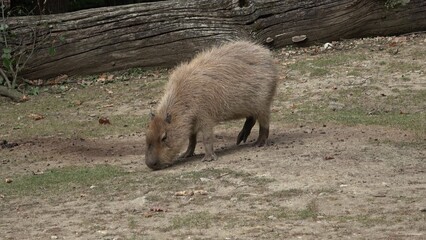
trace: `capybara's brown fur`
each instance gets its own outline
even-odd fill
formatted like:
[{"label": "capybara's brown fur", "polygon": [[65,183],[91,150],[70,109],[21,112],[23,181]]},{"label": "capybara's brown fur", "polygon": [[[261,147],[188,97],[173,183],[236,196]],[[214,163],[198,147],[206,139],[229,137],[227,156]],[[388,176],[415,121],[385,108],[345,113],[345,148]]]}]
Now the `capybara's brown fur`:
[{"label": "capybara's brown fur", "polygon": [[177,157],[183,146],[189,140],[189,145],[186,152],[180,156],[187,157],[193,155],[196,143],[197,132],[202,131],[205,154],[203,161],[209,161],[218,159],[213,150],[213,127],[222,121],[244,118],[247,119],[237,138],[237,144],[246,140],[257,119],[259,123],[259,135],[256,144],[261,146],[266,143],[269,132],[270,106],[276,89],[277,79],[277,71],[270,51],[266,48],[248,41],[234,41],[199,53],[194,59],[177,67],[171,74],[162,99],[155,114],[153,114],[146,135],[146,157],[145,161],[148,167],[155,170],[171,165]]}]

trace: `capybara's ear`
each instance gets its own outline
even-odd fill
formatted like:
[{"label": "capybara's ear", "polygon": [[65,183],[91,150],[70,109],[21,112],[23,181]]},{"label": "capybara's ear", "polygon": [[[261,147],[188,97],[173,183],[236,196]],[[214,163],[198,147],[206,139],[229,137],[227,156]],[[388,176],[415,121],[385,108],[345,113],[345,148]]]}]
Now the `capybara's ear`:
[{"label": "capybara's ear", "polygon": [[167,113],[165,120],[166,122],[170,124],[172,119],[172,117],[170,113]]}]

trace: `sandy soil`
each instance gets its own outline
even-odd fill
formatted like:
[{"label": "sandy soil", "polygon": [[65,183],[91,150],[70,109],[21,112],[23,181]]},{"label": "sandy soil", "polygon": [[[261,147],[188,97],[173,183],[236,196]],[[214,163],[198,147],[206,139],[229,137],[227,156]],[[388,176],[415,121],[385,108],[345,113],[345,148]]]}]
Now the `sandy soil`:
[{"label": "sandy soil", "polygon": [[[19,195],[0,192],[0,239],[426,239],[426,153],[424,132],[415,131],[402,127],[377,124],[349,124],[318,118],[285,121],[288,112],[298,112],[298,107],[308,102],[326,102],[323,97],[335,92],[336,88],[346,90],[357,84],[367,86],[369,94],[387,96],[399,95],[395,88],[418,92],[426,89],[425,70],[404,70],[412,81],[402,81],[399,73],[383,70],[378,74],[368,62],[380,62],[399,47],[398,58],[421,63],[425,57],[412,58],[412,50],[426,52],[426,35],[419,35],[412,38],[378,38],[332,43],[342,49],[333,53],[321,53],[320,46],[304,49],[284,49],[277,54],[283,75],[273,110],[275,116],[271,128],[271,145],[263,148],[252,147],[249,143],[239,146],[234,145],[242,121],[216,127],[216,148],[219,161],[206,163],[200,161],[203,153],[202,144],[198,144],[195,156],[164,170],[152,172],[144,164],[144,133],[86,138],[75,136],[51,136],[20,139],[4,134],[19,145],[0,149],[1,170],[0,177],[14,179],[13,185],[22,176],[45,176],[51,170],[70,166],[93,167],[103,164],[117,166],[126,174],[109,178],[94,185],[79,185],[66,191],[41,189]],[[342,53],[371,54],[370,58],[330,67],[330,73],[316,77],[291,68],[291,63]],[[379,111],[382,107],[392,110],[392,106],[367,101],[365,111]],[[424,99],[403,110],[415,113],[425,111]],[[348,108],[348,101],[336,99],[330,108]],[[123,106],[133,103],[121,104],[117,101],[114,110],[134,111]],[[342,73],[358,68],[361,74],[347,75]],[[253,141],[258,136],[255,129],[249,139]],[[148,106],[152,99],[143,99],[143,105]],[[396,41],[396,46],[388,45]]]}]

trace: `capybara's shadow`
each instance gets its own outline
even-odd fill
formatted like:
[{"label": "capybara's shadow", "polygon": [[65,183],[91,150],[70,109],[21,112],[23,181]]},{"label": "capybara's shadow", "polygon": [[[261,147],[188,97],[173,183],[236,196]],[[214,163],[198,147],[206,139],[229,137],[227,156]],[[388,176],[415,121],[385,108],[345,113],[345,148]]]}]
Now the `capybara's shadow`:
[{"label": "capybara's shadow", "polygon": [[[240,151],[244,149],[254,147],[258,147],[253,145],[253,143],[244,143],[246,144],[237,145],[233,145],[222,149],[216,150],[215,151],[216,154],[219,158],[220,160],[224,156]],[[197,153],[199,154],[194,154],[193,156],[186,158],[180,158],[171,166],[169,167],[175,167],[189,162],[196,161],[200,161],[204,157],[204,153]]]},{"label": "capybara's shadow", "polygon": [[[238,145],[235,144],[236,136],[221,136],[224,138],[226,145],[225,147],[219,149],[215,149],[215,152],[219,158],[219,161],[228,155],[245,150],[251,148],[266,149],[273,147],[277,145],[289,145],[295,141],[313,137],[317,135],[316,133],[308,134],[301,132],[285,132],[281,133],[274,133],[268,140],[269,144],[267,145],[269,146],[259,147],[254,144],[254,140]],[[202,152],[190,157],[186,158],[180,158],[172,165],[168,168],[173,168],[182,165],[195,161],[200,161],[204,156],[204,152]],[[198,142],[197,144],[202,144],[202,142]]]},{"label": "capybara's shadow", "polygon": [[123,157],[129,155],[145,155],[145,141],[142,139],[121,139],[114,141],[92,140],[78,139],[67,140],[67,144],[63,144],[55,147],[59,153],[66,154],[74,154],[83,155],[87,157]]}]

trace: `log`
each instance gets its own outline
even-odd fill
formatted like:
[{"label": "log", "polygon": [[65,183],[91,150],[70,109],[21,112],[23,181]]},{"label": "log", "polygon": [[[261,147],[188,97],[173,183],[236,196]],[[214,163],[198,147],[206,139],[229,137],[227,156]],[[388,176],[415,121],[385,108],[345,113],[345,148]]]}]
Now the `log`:
[{"label": "log", "polygon": [[25,100],[23,94],[14,89],[9,88],[0,85],[0,96],[3,96],[8,98],[15,102],[21,102]]},{"label": "log", "polygon": [[74,75],[91,74],[135,67],[168,67],[191,57],[197,52],[209,45],[238,38],[250,38],[275,48],[279,48],[293,43],[292,36],[306,35],[305,43],[309,44],[342,39],[382,35],[393,35],[426,30],[426,0],[411,0],[407,5],[389,10],[385,5],[386,0],[308,0],[304,1],[290,0],[277,1],[273,0],[213,0],[185,1],[173,0],[84,10],[76,12],[38,17],[22,17],[12,18],[10,23],[17,32],[21,26],[31,22],[37,22],[49,26],[53,37],[63,39],[53,43],[56,53],[49,56],[48,49],[53,42],[44,44],[31,60],[23,73],[25,78],[33,79],[54,77],[61,74]]}]

